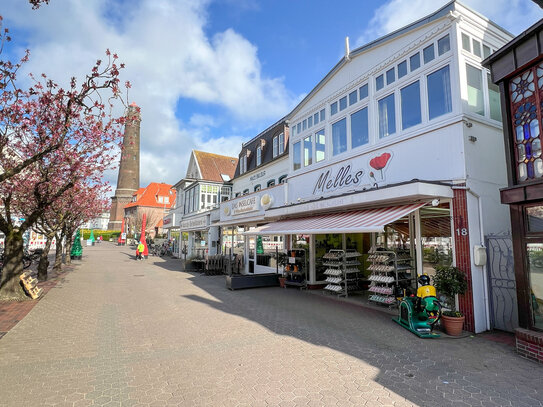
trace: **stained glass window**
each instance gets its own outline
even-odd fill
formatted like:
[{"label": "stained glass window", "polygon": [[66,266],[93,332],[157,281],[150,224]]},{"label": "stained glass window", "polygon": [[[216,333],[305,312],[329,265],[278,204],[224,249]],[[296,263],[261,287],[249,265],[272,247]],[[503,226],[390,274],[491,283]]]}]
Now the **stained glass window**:
[{"label": "stained glass window", "polygon": [[517,176],[517,182],[523,182],[530,181],[536,179],[543,178],[543,163],[541,139],[541,121],[543,105],[537,101],[543,99],[543,63],[535,67],[528,69],[512,79],[509,85],[512,114],[513,135],[515,147],[515,153]]}]

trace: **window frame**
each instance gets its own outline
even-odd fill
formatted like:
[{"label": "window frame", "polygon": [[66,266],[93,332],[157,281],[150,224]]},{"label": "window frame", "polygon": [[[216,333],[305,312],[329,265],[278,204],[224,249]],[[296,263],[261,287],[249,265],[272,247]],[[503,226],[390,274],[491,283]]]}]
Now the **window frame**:
[{"label": "window frame", "polygon": [[261,165],[262,163],[262,147],[260,146],[258,146],[256,150],[256,165],[257,167]]}]

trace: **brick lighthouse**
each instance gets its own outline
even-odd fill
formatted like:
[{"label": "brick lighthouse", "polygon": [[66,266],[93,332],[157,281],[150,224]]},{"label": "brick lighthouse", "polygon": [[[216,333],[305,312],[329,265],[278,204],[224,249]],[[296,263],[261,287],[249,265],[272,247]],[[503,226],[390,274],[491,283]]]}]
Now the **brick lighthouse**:
[{"label": "brick lighthouse", "polygon": [[110,214],[110,220],[108,226],[108,230],[120,230],[122,225],[122,220],[124,216],[124,209],[125,205],[131,202],[133,194],[136,193],[139,188],[140,144],[140,125],[141,119],[139,107],[133,101],[128,108],[127,115],[127,120],[125,126],[125,131],[117,182],[117,186],[114,197],[112,197],[112,204]]}]

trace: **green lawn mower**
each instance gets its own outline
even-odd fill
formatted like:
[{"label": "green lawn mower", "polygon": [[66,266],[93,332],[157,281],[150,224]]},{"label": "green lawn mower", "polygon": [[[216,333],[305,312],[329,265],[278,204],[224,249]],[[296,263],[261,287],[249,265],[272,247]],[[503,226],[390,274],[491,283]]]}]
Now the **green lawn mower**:
[{"label": "green lawn mower", "polygon": [[417,290],[417,296],[404,296],[400,302],[399,307],[399,315],[392,320],[396,322],[413,333],[422,338],[437,338],[441,335],[433,332],[434,327],[441,317],[441,305],[436,296],[436,291],[434,286],[430,285],[430,278],[424,274],[419,277],[418,281],[421,286]]}]

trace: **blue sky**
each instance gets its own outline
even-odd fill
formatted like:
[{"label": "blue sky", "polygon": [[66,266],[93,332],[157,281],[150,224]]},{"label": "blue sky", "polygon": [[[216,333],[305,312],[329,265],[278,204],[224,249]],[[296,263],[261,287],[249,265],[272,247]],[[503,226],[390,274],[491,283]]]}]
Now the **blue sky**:
[{"label": "blue sky", "polygon": [[[70,76],[81,76],[89,70],[95,60],[103,57],[106,47],[117,53],[127,66],[122,79],[133,82],[129,102],[135,101],[142,109],[141,151],[141,186],[152,181],[174,183],[184,177],[191,148],[237,156],[243,141],[247,141],[289,112],[323,77],[344,54],[344,37],[349,35],[352,49],[429,14],[445,4],[444,0],[331,1],[269,0],[52,0],[35,12],[26,1],[18,0],[3,0],[1,12],[15,39],[10,54],[18,54],[24,46],[31,49],[31,60],[23,72],[46,73],[57,81],[66,83]],[[542,10],[530,0],[464,0],[465,4],[517,35],[543,16]],[[106,174],[115,188],[116,171]]]}]

